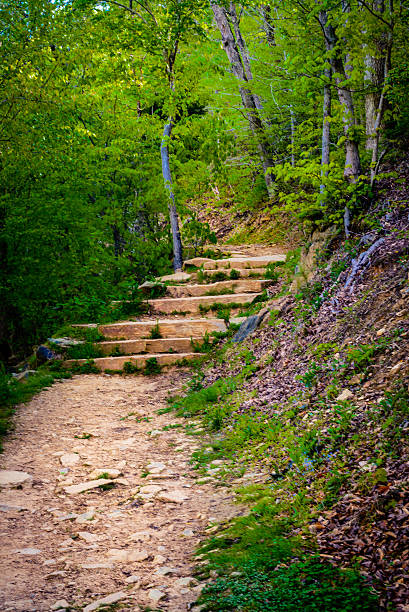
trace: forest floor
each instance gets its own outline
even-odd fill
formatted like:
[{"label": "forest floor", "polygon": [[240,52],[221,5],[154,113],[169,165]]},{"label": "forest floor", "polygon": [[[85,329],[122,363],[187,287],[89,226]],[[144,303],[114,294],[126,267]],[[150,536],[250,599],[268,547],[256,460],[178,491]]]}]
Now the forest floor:
[{"label": "forest floor", "polygon": [[[98,607],[98,601],[110,595],[106,603],[117,601],[120,609],[188,610],[202,588],[192,576],[194,549],[210,524],[236,515],[240,509],[232,504],[233,495],[207,482],[201,482],[188,463],[197,443],[195,438],[185,433],[186,420],[177,419],[172,413],[158,414],[158,410],[165,409],[167,396],[181,390],[187,374],[178,369],[152,377],[95,375],[76,376],[44,390],[29,403],[19,409],[14,432],[7,438],[1,464],[3,469],[27,472],[31,477],[18,488],[2,489],[0,502],[1,548],[0,608],[3,612],[56,610],[58,606],[90,611]],[[72,492],[70,486],[91,481],[102,474],[104,485],[84,492]]]}]

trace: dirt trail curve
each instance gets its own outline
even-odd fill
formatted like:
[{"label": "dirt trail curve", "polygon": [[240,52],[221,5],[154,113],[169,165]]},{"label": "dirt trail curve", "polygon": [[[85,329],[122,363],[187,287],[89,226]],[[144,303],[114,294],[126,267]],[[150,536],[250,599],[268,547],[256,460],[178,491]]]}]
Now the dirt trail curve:
[{"label": "dirt trail curve", "polygon": [[[101,605],[116,604],[116,609],[186,611],[197,597],[201,587],[192,577],[194,551],[209,524],[231,517],[238,512],[229,493],[212,485],[208,479],[199,480],[188,463],[198,440],[177,427],[176,417],[157,412],[166,406],[166,395],[181,391],[183,380],[190,375],[176,369],[153,377],[97,375],[77,376],[44,390],[27,405],[19,408],[16,418],[16,430],[8,437],[0,464],[1,577],[0,612],[21,612],[69,609],[91,612]],[[223,318],[205,317],[206,308],[230,305],[235,310],[251,303],[270,284],[264,272],[271,263],[285,260],[285,255],[270,247],[253,245],[230,251],[231,258],[213,259],[195,258],[186,262],[194,272],[163,278],[170,282],[164,297],[149,300],[152,314],[166,314],[166,319],[135,320],[99,326],[106,339],[97,345],[105,357],[95,358],[95,364],[101,370],[121,370],[126,362],[143,367],[152,361],[160,365],[174,364],[181,359],[196,358],[192,337],[226,329]],[[212,471],[217,479],[217,466]]]},{"label": "dirt trail curve", "polygon": [[[146,608],[177,611],[187,610],[201,589],[192,577],[192,553],[209,523],[231,516],[238,511],[225,489],[216,489],[209,484],[196,484],[197,476],[188,463],[196,444],[195,438],[187,435],[179,428],[163,428],[178,421],[172,414],[157,415],[157,410],[166,407],[166,395],[180,390],[186,373],[173,370],[154,377],[97,375],[77,376],[44,390],[27,405],[19,408],[15,432],[7,439],[1,462],[2,469],[24,471],[32,477],[17,488],[3,488],[0,493],[1,547],[0,609],[4,612],[53,610],[58,600],[65,600],[72,609],[90,611],[97,608],[98,601],[110,595],[112,602],[118,601],[117,609],[142,610]],[[93,481],[100,474],[115,483],[113,488],[98,488],[76,493],[71,485]]]}]

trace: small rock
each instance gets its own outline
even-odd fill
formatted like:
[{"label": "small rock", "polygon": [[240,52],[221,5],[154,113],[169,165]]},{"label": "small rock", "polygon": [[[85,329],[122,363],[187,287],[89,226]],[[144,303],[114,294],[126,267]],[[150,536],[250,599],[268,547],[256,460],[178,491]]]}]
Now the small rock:
[{"label": "small rock", "polygon": [[103,474],[105,478],[114,479],[119,477],[121,473],[119,469],[113,469],[101,468],[99,469],[95,469],[89,474],[89,478],[92,480],[99,479]]},{"label": "small rock", "polygon": [[114,567],[113,563],[85,563],[80,566],[83,569],[89,569],[93,570],[98,569],[113,569]]},{"label": "small rock", "polygon": [[161,430],[154,430],[150,431],[150,436],[153,437],[160,435],[164,433],[166,433]]},{"label": "small rock", "polygon": [[376,332],[376,334],[378,337],[383,335],[387,331],[385,327],[384,327],[380,329]]},{"label": "small rock", "polygon": [[163,502],[180,504],[187,500],[188,498],[184,492],[179,490],[174,490],[172,491],[165,491],[160,493],[157,497],[158,500]]},{"label": "small rock", "polygon": [[185,537],[190,537],[194,536],[194,531],[191,529],[186,528],[182,533]]},{"label": "small rock", "polygon": [[57,518],[58,521],[75,520],[78,516],[78,515],[74,513],[69,513],[71,514],[64,515]]},{"label": "small rock", "polygon": [[76,523],[82,524],[91,521],[95,518],[95,507],[91,507],[88,511],[79,515],[76,519]]},{"label": "small rock", "polygon": [[148,469],[153,472],[158,473],[166,469],[166,465],[164,463],[160,462],[150,462],[147,466]]},{"label": "small rock", "polygon": [[50,609],[54,611],[57,610],[66,609],[70,607],[69,603],[64,599],[56,601],[53,605],[52,605]]},{"label": "small rock", "polygon": [[14,552],[21,554],[22,555],[36,555],[41,554],[42,551],[40,549],[34,548],[22,548],[24,549],[19,549]]},{"label": "small rock", "polygon": [[64,487],[65,492],[69,494],[77,494],[85,492],[92,489],[98,488],[104,485],[112,483],[114,480],[102,478],[100,479],[92,480],[90,481]]},{"label": "small rock", "polygon": [[348,389],[344,389],[339,395],[336,399],[338,401],[347,401],[354,397],[354,394]]},{"label": "small rock", "polygon": [[148,593],[148,597],[154,602],[156,603],[165,598],[166,596],[166,594],[158,589],[151,589]]},{"label": "small rock", "polygon": [[80,531],[79,533],[78,531],[78,536],[82,539],[88,543],[92,543],[95,542],[100,539],[100,538],[101,537],[96,534],[88,532]]},{"label": "small rock", "polygon": [[145,550],[140,551],[130,550],[112,549],[108,551],[108,556],[115,562],[140,562],[145,560],[149,557],[149,553]]},{"label": "small rock", "polygon": [[87,605],[83,610],[83,612],[92,612],[102,606],[106,606],[114,604],[128,597],[127,593],[121,592],[116,592],[96,601],[91,604]]},{"label": "small rock", "polygon": [[59,570],[61,571],[55,571],[48,574],[44,577],[48,580],[50,580],[54,578],[60,578],[66,576],[66,572]]},{"label": "small rock", "polygon": [[80,457],[78,454],[74,453],[66,453],[61,456],[60,457],[60,463],[61,463],[63,467],[71,467],[73,466],[80,461]]},{"label": "small rock", "polygon": [[196,584],[196,580],[193,577],[189,576],[190,577],[183,577],[176,580],[174,584],[177,587],[187,587]]},{"label": "small rock", "polygon": [[207,472],[210,476],[212,476],[218,474],[220,472],[221,468],[216,468],[212,469],[208,469]]},{"label": "small rock", "polygon": [[142,494],[155,494],[163,490],[163,487],[162,487],[158,485],[147,485],[142,487],[141,487],[139,492]]},{"label": "small rock", "polygon": [[388,379],[389,378],[393,376],[402,368],[403,364],[403,362],[398,362],[398,363],[391,367],[387,375]]},{"label": "small rock", "polygon": [[156,566],[157,565],[164,563],[166,561],[166,557],[165,557],[162,555],[156,555],[153,560],[153,562]]},{"label": "small rock", "polygon": [[0,470],[0,487],[8,487],[19,486],[23,484],[33,480],[32,476],[26,472],[10,470]]},{"label": "small rock", "polygon": [[15,511],[17,512],[26,511],[29,509],[21,506],[13,506],[5,504],[0,504],[0,511],[3,512],[9,512]]},{"label": "small rock", "polygon": [[131,575],[125,579],[125,582],[128,584],[135,584],[139,582],[140,580],[140,576],[136,575]]},{"label": "small rock", "polygon": [[157,575],[161,576],[165,576],[172,573],[178,573],[178,569],[165,566],[155,570],[154,574]]},{"label": "small rock", "polygon": [[139,531],[141,532],[136,532],[130,535],[128,539],[132,541],[144,541],[150,538],[151,537],[153,532],[147,531]]}]

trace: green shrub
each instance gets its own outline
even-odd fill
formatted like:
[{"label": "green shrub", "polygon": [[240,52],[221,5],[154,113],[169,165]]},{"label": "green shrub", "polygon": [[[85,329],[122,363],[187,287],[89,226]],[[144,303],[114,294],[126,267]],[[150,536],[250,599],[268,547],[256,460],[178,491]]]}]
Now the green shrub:
[{"label": "green shrub", "polygon": [[84,344],[79,344],[68,347],[67,352],[67,359],[90,359],[95,358],[102,357],[102,352],[100,348],[89,342],[85,342]]},{"label": "green shrub", "polygon": [[146,361],[144,371],[143,369],[143,374],[148,376],[161,373],[162,369],[157,360],[157,358],[153,357],[152,358],[148,358]]},{"label": "green shrub", "polygon": [[75,362],[70,366],[70,370],[74,373],[79,374],[85,374],[100,373],[100,371],[97,366],[96,367],[93,359],[89,359],[84,363]]},{"label": "green shrub", "polygon": [[374,612],[378,611],[377,598],[359,574],[351,570],[343,570],[321,561],[319,557],[310,557],[293,563],[288,566],[276,568],[269,571],[268,563],[261,566],[258,560],[251,560],[240,568],[240,575],[224,577],[215,580],[210,586],[206,586],[198,602],[204,606],[204,610],[214,611],[231,610],[254,612],[264,611],[279,612],[337,612]]},{"label": "green shrub", "polygon": [[162,338],[162,335],[159,328],[159,323],[157,322],[152,328],[149,333],[148,338],[151,339],[158,339]]},{"label": "green shrub", "polygon": [[123,372],[126,374],[135,374],[140,372],[140,371],[137,365],[130,361],[126,361],[123,366]]}]

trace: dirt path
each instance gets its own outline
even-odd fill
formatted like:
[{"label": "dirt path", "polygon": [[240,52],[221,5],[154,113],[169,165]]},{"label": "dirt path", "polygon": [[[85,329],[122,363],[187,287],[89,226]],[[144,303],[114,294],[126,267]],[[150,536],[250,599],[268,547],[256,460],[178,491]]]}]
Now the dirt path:
[{"label": "dirt path", "polygon": [[[237,511],[228,492],[208,484],[197,484],[197,475],[188,464],[191,454],[200,441],[185,434],[182,428],[162,428],[182,422],[170,414],[158,415],[156,411],[166,407],[166,395],[179,391],[187,375],[178,369],[154,377],[93,375],[75,377],[44,390],[27,405],[19,408],[16,418],[16,428],[6,441],[4,454],[0,458],[1,469],[25,471],[33,478],[18,488],[3,488],[0,493],[1,549],[0,608],[3,612],[52,610],[58,600],[67,600],[70,609],[90,611],[97,608],[88,605],[114,593],[112,601],[118,600],[117,609],[142,610],[146,609],[187,611],[201,588],[192,577],[192,554],[209,523],[231,516]],[[103,491],[100,487],[81,493],[71,492],[70,485],[92,481],[99,474],[105,477],[113,476],[114,486]]]}]

